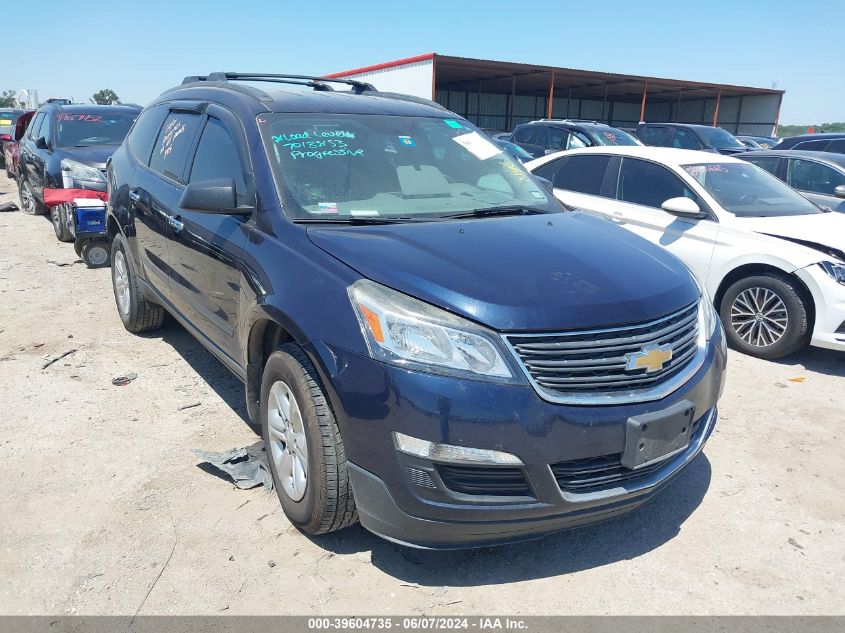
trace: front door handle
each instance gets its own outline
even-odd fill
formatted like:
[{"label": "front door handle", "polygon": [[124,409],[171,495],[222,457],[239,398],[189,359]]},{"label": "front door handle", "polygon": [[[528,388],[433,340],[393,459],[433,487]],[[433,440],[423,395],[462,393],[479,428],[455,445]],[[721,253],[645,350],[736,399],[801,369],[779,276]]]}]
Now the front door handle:
[{"label": "front door handle", "polygon": [[131,201],[136,203],[140,201],[141,197],[139,193],[136,191],[130,191],[128,195],[130,200]]},{"label": "front door handle", "polygon": [[175,216],[170,216],[168,219],[168,223],[170,227],[174,230],[174,232],[178,234],[182,230],[183,226],[183,222]]}]

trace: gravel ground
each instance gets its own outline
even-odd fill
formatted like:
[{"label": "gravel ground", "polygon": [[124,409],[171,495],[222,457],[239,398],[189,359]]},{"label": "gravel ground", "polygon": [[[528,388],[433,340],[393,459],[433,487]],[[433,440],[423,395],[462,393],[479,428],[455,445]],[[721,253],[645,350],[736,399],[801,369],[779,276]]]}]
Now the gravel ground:
[{"label": "gravel ground", "polygon": [[[199,468],[193,448],[216,451],[252,444],[257,438],[246,422],[242,385],[172,319],[161,332],[140,338],[126,333],[116,314],[108,270],[87,270],[68,244],[57,243],[47,218],[0,213],[0,605],[1,614],[571,614],[845,614],[845,499],[841,488],[845,477],[845,354],[812,349],[781,362],[764,362],[732,352],[719,425],[704,453],[662,495],[625,518],[519,545],[454,553],[421,552],[388,544],[357,526],[327,537],[308,539],[287,523],[274,492],[243,491]],[[14,183],[0,176],[0,203],[17,199]],[[129,386],[113,387],[111,378],[131,371],[138,376]],[[43,370],[48,360],[73,352]]]}]

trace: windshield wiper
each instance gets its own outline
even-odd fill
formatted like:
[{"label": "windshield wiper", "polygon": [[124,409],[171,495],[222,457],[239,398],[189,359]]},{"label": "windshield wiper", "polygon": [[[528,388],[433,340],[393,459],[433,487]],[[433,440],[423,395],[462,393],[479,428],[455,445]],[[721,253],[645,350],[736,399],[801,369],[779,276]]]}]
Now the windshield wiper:
[{"label": "windshield wiper", "polygon": [[392,217],[372,216],[353,216],[349,217],[321,218],[294,218],[294,223],[335,224],[364,225],[373,225],[394,224],[431,221],[431,218]]},{"label": "windshield wiper", "polygon": [[510,205],[508,206],[500,206],[474,209],[470,211],[440,216],[438,217],[452,219],[481,217],[525,215],[547,214],[552,212],[540,208],[517,205]]}]

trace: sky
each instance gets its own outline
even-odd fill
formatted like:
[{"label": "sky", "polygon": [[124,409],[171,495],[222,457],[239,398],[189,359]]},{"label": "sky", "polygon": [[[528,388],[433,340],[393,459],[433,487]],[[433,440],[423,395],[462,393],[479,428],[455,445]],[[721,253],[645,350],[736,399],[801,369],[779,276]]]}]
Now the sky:
[{"label": "sky", "polygon": [[114,0],[84,4],[40,0],[31,11],[39,13],[27,29],[41,43],[20,49],[0,73],[0,90],[34,88],[42,101],[51,96],[87,101],[97,89],[112,88],[124,102],[146,103],[187,75],[217,71],[280,72],[318,75],[430,52],[453,55],[711,82],[786,89],[780,124],[810,124],[845,120],[845,0],[710,0],[703,2],[636,0],[569,1],[429,0],[424,2],[245,0]]}]

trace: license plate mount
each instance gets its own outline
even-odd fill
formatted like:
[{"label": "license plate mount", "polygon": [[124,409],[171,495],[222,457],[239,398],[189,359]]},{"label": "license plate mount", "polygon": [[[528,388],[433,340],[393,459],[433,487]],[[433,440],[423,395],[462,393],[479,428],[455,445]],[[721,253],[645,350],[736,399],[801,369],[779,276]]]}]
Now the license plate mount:
[{"label": "license plate mount", "polygon": [[621,461],[622,465],[631,469],[638,469],[666,459],[686,449],[690,445],[692,427],[695,416],[695,406],[686,399],[664,410],[628,418],[626,425],[626,439]]}]

